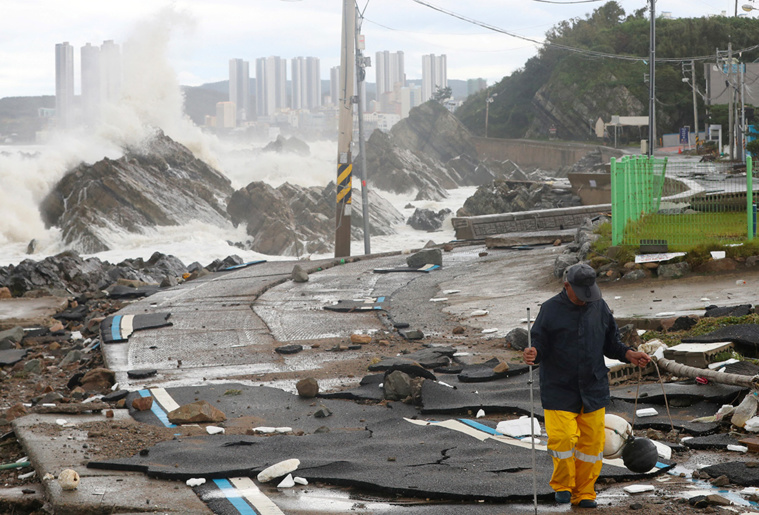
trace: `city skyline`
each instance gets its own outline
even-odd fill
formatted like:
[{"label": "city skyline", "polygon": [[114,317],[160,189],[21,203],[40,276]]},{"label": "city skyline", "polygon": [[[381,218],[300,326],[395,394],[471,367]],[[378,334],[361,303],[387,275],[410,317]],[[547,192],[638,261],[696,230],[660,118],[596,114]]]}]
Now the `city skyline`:
[{"label": "city skyline", "polygon": [[[54,95],[55,71],[49,48],[65,40],[76,48],[110,39],[126,43],[137,34],[142,38],[146,27],[154,27],[156,40],[161,40],[179,84],[191,86],[222,80],[228,76],[227,63],[230,58],[251,59],[255,55],[312,56],[320,59],[321,80],[329,80],[329,70],[339,64],[341,3],[336,0],[290,2],[257,0],[250,2],[231,0],[222,9],[198,0],[178,0],[169,8],[156,8],[156,2],[136,0],[127,5],[111,0],[94,3],[74,0],[64,3],[40,0],[32,4],[18,0],[8,0],[0,24],[0,96]],[[366,40],[365,56],[386,49],[404,52],[407,79],[422,78],[421,56],[431,54],[448,56],[448,77],[463,80],[480,77],[492,84],[522,67],[528,58],[535,55],[539,44],[508,36],[452,17],[410,0],[387,0],[365,5],[362,31]],[[436,6],[540,42],[546,32],[562,20],[583,17],[604,3],[555,5],[523,0],[488,0],[466,5],[450,0],[429,0]],[[733,3],[725,0],[659,0],[656,12],[669,12],[674,16],[702,16],[726,11],[732,16]],[[646,7],[644,0],[619,0],[626,13]],[[79,65],[75,65],[75,89],[81,90]],[[367,82],[376,82],[375,68],[367,68]]]}]

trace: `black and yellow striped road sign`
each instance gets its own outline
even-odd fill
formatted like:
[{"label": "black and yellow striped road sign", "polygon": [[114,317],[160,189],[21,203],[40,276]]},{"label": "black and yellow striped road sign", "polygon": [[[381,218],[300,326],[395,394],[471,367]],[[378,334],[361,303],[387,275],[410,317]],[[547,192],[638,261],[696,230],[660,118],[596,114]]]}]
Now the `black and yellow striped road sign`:
[{"label": "black and yellow striped road sign", "polygon": [[352,164],[340,164],[338,167],[338,174],[337,195],[336,199],[337,203],[343,202],[347,204],[351,204],[352,180]]}]

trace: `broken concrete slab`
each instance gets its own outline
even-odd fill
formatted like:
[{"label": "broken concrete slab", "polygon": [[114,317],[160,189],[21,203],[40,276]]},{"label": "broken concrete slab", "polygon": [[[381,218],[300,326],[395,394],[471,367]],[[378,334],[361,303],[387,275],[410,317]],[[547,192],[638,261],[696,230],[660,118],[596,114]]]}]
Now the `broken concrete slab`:
[{"label": "broken concrete slab", "polygon": [[661,384],[653,384],[629,385],[611,388],[610,393],[612,399],[634,402],[637,394],[638,400],[650,404],[665,404],[664,394],[671,407],[683,407],[704,401],[726,404],[731,404],[743,396],[748,389],[742,387],[718,384],[703,385],[690,381],[677,383],[663,383],[663,390]]},{"label": "broken concrete slab", "polygon": [[[461,382],[456,378],[447,378],[443,381],[449,386],[433,381],[425,381],[422,386],[422,413],[429,414],[451,414],[462,413],[482,409],[487,413],[514,413],[522,415],[530,414],[530,386],[527,382],[527,377],[523,375],[502,378],[484,383],[467,383]],[[534,407],[535,416],[543,421],[543,412],[539,398],[539,380],[536,373],[534,379],[535,385],[534,396],[535,400]]]},{"label": "broken concrete slab", "polygon": [[332,304],[324,306],[323,309],[336,312],[357,312],[375,310],[383,310],[388,308],[390,300],[383,296],[379,297],[374,297],[361,300],[338,300],[336,304]]},{"label": "broken concrete slab", "polygon": [[127,373],[128,378],[135,379],[144,379],[155,376],[157,373],[157,369],[136,369],[134,370],[128,370]]},{"label": "broken concrete slab", "polygon": [[[149,455],[88,463],[89,468],[141,471],[150,477],[185,480],[194,477],[215,477],[250,476],[283,459],[296,456],[300,461],[298,475],[312,481],[359,487],[388,494],[436,499],[465,500],[473,499],[500,502],[531,499],[533,491],[530,445],[514,439],[504,440],[492,438],[492,428],[478,424],[468,426],[486,428],[478,432],[481,436],[473,437],[445,425],[392,417],[369,425],[366,431],[337,431],[299,436],[282,435],[263,437],[218,435],[213,437],[189,437],[160,443],[150,448]],[[554,495],[548,484],[552,468],[551,459],[545,451],[536,452],[537,493],[541,499],[548,500]],[[602,469],[602,476],[619,480],[646,477],[610,463]],[[333,452],[337,441],[341,451],[338,456]]]},{"label": "broken concrete slab", "polygon": [[731,461],[701,468],[700,471],[709,475],[710,477],[715,478],[722,476],[727,476],[731,483],[743,486],[759,486],[759,468],[753,466],[751,462],[735,461]]},{"label": "broken concrete slab", "polygon": [[715,434],[690,438],[683,441],[683,445],[691,449],[698,450],[706,450],[713,449],[726,450],[728,445],[739,445],[738,438],[733,437],[728,434],[722,433],[720,434]]},{"label": "broken concrete slab", "polygon": [[108,294],[111,299],[133,299],[151,296],[161,290],[159,285],[150,285],[135,287],[120,285],[117,284],[108,289]]},{"label": "broken concrete slab", "polygon": [[318,397],[328,399],[344,399],[356,401],[370,401],[379,402],[384,399],[384,391],[380,385],[383,384],[385,373],[367,375],[361,379],[359,387],[342,391],[326,393],[320,393]]},{"label": "broken concrete slab", "polygon": [[520,364],[510,363],[507,370],[498,372],[494,369],[502,362],[498,359],[494,358],[483,363],[464,366],[463,371],[457,375],[460,382],[467,383],[476,383],[493,381],[501,378],[524,374],[529,371],[529,366]]},{"label": "broken concrete slab", "polygon": [[752,304],[741,304],[743,305],[721,307],[714,305],[706,306],[704,317],[738,317],[745,316],[752,313]]},{"label": "broken concrete slab", "polygon": [[0,366],[8,366],[13,365],[19,362],[25,358],[28,352],[28,349],[12,349],[8,350],[4,350],[0,351]]},{"label": "broken concrete slab", "polygon": [[757,355],[757,350],[759,347],[759,325],[755,324],[743,324],[724,327],[718,329],[710,333],[698,336],[689,337],[681,339],[683,343],[712,343],[726,341],[731,341],[735,343],[739,351],[744,354],[752,357]]},{"label": "broken concrete slab", "polygon": [[104,343],[122,343],[128,341],[129,337],[134,331],[164,327],[173,325],[168,320],[171,315],[170,313],[154,313],[150,314],[130,315],[118,315],[106,317],[100,324],[100,332]]},{"label": "broken concrete slab", "polygon": [[685,407],[678,407],[670,406],[669,412],[673,418],[671,423],[666,409],[660,404],[649,404],[638,402],[637,410],[652,408],[656,410],[659,414],[649,417],[634,417],[635,403],[612,399],[606,409],[606,413],[614,413],[630,421],[635,420],[634,429],[643,429],[652,428],[667,432],[672,429],[672,425],[679,431],[698,436],[714,433],[720,426],[720,422],[692,422],[696,418],[712,416],[721,408],[721,403],[705,401]]},{"label": "broken concrete slab", "polygon": [[386,358],[379,362],[373,364],[368,367],[368,371],[377,372],[382,371],[388,373],[394,370],[399,370],[412,376],[417,377],[422,377],[434,380],[437,380],[436,376],[427,370],[416,361],[405,356],[403,357],[396,357]]},{"label": "broken concrete slab", "polygon": [[374,269],[373,273],[383,274],[394,273],[412,272],[423,273],[428,273],[434,270],[440,269],[440,265],[430,264],[426,264],[419,267],[408,267],[386,268],[382,268]]}]

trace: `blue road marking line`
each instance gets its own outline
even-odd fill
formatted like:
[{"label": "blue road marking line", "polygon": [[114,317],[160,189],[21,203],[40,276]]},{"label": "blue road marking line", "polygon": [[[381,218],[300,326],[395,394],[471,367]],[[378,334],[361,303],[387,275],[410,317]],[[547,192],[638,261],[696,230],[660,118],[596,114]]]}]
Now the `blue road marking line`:
[{"label": "blue road marking line", "polygon": [[384,301],[386,297],[382,296],[383,297],[378,297],[376,301],[378,303],[380,303],[384,302]]},{"label": "blue road marking line", "polygon": [[[174,424],[170,423],[168,419],[167,414],[158,404],[158,403],[155,399],[151,407],[151,410],[156,417],[167,427],[178,427]],[[150,397],[151,393],[146,389],[138,391],[141,397]]]},{"label": "blue road marking line", "polygon": [[213,481],[225,496],[227,499],[241,515],[259,515],[241,496],[234,486],[226,479],[214,479]]},{"label": "blue road marking line", "polygon": [[122,339],[121,336],[120,325],[122,317],[121,315],[117,315],[112,318],[111,332],[111,336],[114,341],[119,341]]},{"label": "blue road marking line", "polygon": [[493,435],[503,436],[503,434],[490,427],[472,420],[466,419],[459,419],[459,421],[472,427],[487,433]]}]

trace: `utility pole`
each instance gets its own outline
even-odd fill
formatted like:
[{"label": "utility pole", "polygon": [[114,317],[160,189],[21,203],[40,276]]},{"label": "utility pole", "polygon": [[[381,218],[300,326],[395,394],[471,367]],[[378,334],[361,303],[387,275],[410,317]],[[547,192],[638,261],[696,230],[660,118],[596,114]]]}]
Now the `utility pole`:
[{"label": "utility pole", "polygon": [[655,144],[656,144],[656,128],[655,105],[655,48],[656,44],[655,37],[655,0],[649,0],[650,4],[650,45],[649,68],[649,139],[647,151],[647,156],[652,157]]},{"label": "utility pole", "polygon": [[363,39],[360,35],[362,18],[356,6],[356,67],[358,91],[358,100],[357,104],[358,110],[359,150],[362,175],[361,179],[362,191],[362,207],[364,242],[364,247],[365,255],[371,254],[370,243],[370,228],[368,194],[368,185],[367,187],[368,174],[366,160],[366,151],[363,124],[364,102],[364,92],[362,85],[365,79],[365,67],[368,66],[368,58],[363,57],[364,43]]},{"label": "utility pole", "polygon": [[697,107],[696,84],[695,60],[691,60],[692,87],[693,109],[694,116],[695,144],[696,151],[698,154],[699,142],[699,133],[698,112]]},{"label": "utility pole", "polygon": [[728,45],[728,91],[729,131],[729,157],[730,161],[734,160],[735,141],[734,128],[734,118],[733,114],[734,104],[734,90],[732,76],[733,67],[732,48],[731,40]]},{"label": "utility pole", "polygon": [[354,0],[343,0],[342,23],[340,79],[340,90],[338,128],[338,158],[337,169],[336,204],[335,257],[341,257],[350,256],[350,250],[352,171],[351,144],[353,132],[353,96],[355,61],[355,9]]}]

